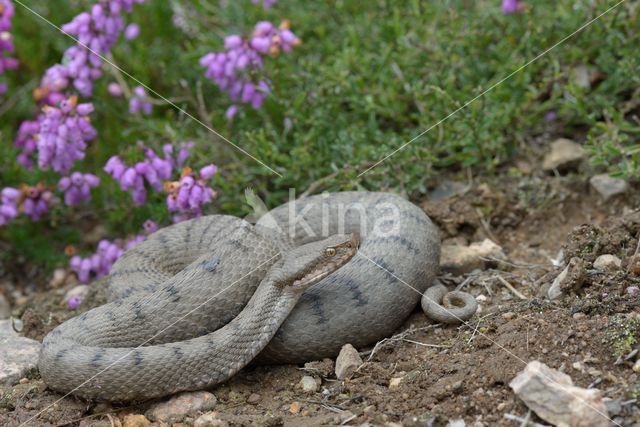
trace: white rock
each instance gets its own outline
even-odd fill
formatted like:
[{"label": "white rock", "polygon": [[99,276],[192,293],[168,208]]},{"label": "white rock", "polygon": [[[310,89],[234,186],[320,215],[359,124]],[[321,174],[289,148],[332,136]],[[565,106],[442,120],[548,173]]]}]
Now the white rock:
[{"label": "white rock", "polygon": [[621,268],[622,262],[619,258],[613,255],[607,254],[603,254],[605,255],[601,255],[594,261],[593,266],[596,270],[605,271],[613,271]]},{"label": "white rock", "polygon": [[456,274],[468,273],[476,269],[484,269],[486,262],[483,258],[507,259],[501,247],[493,242],[489,239],[486,239],[481,242],[475,242],[468,246],[459,245],[455,244],[451,245],[443,245],[441,249],[441,254],[440,267],[443,272],[449,272]]},{"label": "white rock", "polygon": [[81,300],[84,300],[89,291],[89,286],[87,285],[78,285],[69,290],[65,295],[64,300],[66,303],[71,298],[75,296],[79,296]]},{"label": "white rock", "polygon": [[351,377],[355,371],[363,362],[357,350],[350,344],[345,344],[342,348],[336,360],[335,367],[335,371],[337,379],[343,380]]},{"label": "white rock", "polygon": [[216,412],[210,412],[204,414],[197,418],[194,422],[194,427],[228,427],[229,425],[227,422],[217,417],[220,415]]},{"label": "white rock", "polygon": [[308,375],[304,375],[299,383],[302,388],[304,392],[311,393],[313,393],[317,391],[320,385],[318,381],[313,377]]},{"label": "white rock", "polygon": [[400,385],[401,384],[404,377],[394,377],[390,379],[389,384],[389,389],[397,389]]},{"label": "white rock", "polygon": [[560,138],[554,141],[551,145],[551,150],[545,157],[543,163],[543,169],[547,171],[568,169],[577,164],[586,156],[586,153],[582,146],[569,139]]},{"label": "white rock", "polygon": [[447,427],[465,427],[466,425],[464,420],[462,419],[458,419],[454,420],[449,420],[447,424]]},{"label": "white rock", "polygon": [[34,369],[37,365],[41,344],[37,341],[27,338],[19,336],[12,328],[11,320],[0,320],[0,385],[13,385],[26,375],[29,370]]},{"label": "white rock", "polygon": [[601,196],[605,200],[607,200],[614,196],[626,193],[629,188],[628,183],[623,179],[611,177],[607,174],[599,174],[590,178],[590,184]]},{"label": "white rock", "polygon": [[637,359],[632,368],[633,371],[637,373],[640,373],[640,359]]},{"label": "white rock", "polygon": [[53,288],[57,288],[61,286],[65,283],[67,272],[64,268],[58,268],[54,270],[52,279],[50,280],[49,285]]},{"label": "white rock", "polygon": [[595,389],[586,389],[574,386],[570,377],[562,372],[550,368],[546,365],[538,361],[533,361],[528,363],[527,367],[514,378],[509,384],[519,398],[542,419],[554,425],[563,426],[609,427],[609,421],[607,409],[599,390]]},{"label": "white rock", "polygon": [[5,296],[1,293],[0,294],[0,320],[8,319],[11,315],[11,311],[10,306]]},{"label": "white rock", "polygon": [[216,397],[211,393],[204,391],[198,391],[196,392],[186,392],[175,396],[166,401],[157,403],[151,406],[144,415],[152,421],[169,422],[178,422],[188,415],[200,412],[211,411],[217,402]]}]

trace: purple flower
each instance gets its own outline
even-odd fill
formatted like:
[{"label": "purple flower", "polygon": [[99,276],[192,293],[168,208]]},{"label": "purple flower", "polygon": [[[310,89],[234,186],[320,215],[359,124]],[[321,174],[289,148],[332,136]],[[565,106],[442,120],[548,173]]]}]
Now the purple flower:
[{"label": "purple flower", "polygon": [[546,122],[550,122],[555,120],[557,117],[557,113],[554,111],[549,111],[544,115],[544,119]]},{"label": "purple flower", "polygon": [[64,193],[64,201],[67,206],[72,206],[91,199],[90,189],[99,186],[99,178],[92,174],[83,174],[79,172],[75,172],[68,176],[62,177],[58,183],[58,189]]},{"label": "purple flower", "polygon": [[[14,14],[14,6],[10,0],[0,0],[0,76],[5,73],[6,70],[12,70],[18,68],[18,61],[14,58],[10,56],[14,51],[14,48],[12,36],[10,32],[12,27],[12,18]],[[6,83],[0,83],[0,95],[6,92],[7,88]]]},{"label": "purple flower", "polygon": [[640,292],[640,288],[637,286],[630,286],[626,288],[626,291],[629,296],[633,297],[637,296]]},{"label": "purple flower", "polygon": [[35,186],[24,186],[22,193],[24,194],[24,198],[22,202],[22,207],[24,214],[34,221],[39,220],[44,214],[48,212],[53,203],[53,195],[42,183]]},{"label": "purple flower", "polygon": [[504,0],[502,1],[502,5],[501,7],[502,13],[506,15],[515,13],[520,12],[525,9],[524,8],[524,4],[519,1],[521,0]]},{"label": "purple flower", "polygon": [[13,219],[18,216],[19,210],[19,201],[21,196],[21,192],[17,189],[9,187],[7,187],[0,191],[0,226],[4,225]]},{"label": "purple flower", "polygon": [[20,163],[26,166],[31,166],[31,159],[37,150],[38,165],[42,170],[52,169],[59,173],[66,173],[72,168],[74,161],[84,159],[87,143],[96,137],[97,133],[89,121],[88,116],[93,110],[92,104],[87,103],[77,105],[77,97],[73,96],[61,101],[57,107],[45,106],[38,117],[37,126],[31,121],[23,122],[19,130],[15,143],[17,147],[22,148],[22,152],[19,156]]},{"label": "purple flower", "polygon": [[267,9],[268,9],[277,3],[277,0],[251,0],[253,4],[257,4],[255,5],[262,3],[264,8]]},{"label": "purple flower", "polygon": [[67,300],[67,304],[69,309],[74,310],[78,308],[81,304],[82,300],[81,296],[77,295],[73,295]]},{"label": "purple flower", "polygon": [[205,182],[209,179],[216,173],[217,169],[216,165],[209,165],[202,168],[197,177],[190,168],[185,168],[179,181],[165,184],[165,188],[169,194],[166,199],[168,211],[177,213],[173,218],[174,223],[201,216],[203,212],[203,206],[211,202],[216,195],[213,189],[207,186]]},{"label": "purple flower", "polygon": [[129,102],[129,111],[134,114],[142,111],[143,114],[147,115],[151,114],[152,110],[152,104],[148,100],[145,89],[141,85],[134,88],[133,95]]},{"label": "purple flower", "polygon": [[263,57],[267,55],[277,56],[281,51],[290,52],[295,46],[300,45],[300,41],[289,28],[289,24],[285,21],[278,28],[268,21],[261,21],[256,24],[252,37],[247,40],[238,35],[226,36],[224,42],[225,52],[211,52],[200,58],[200,65],[205,68],[205,77],[214,81],[221,90],[226,91],[234,103],[227,110],[225,115],[228,120],[232,119],[239,110],[239,103],[251,105],[255,109],[261,108],[270,90],[269,84],[264,79],[256,81],[255,77],[263,66]]},{"label": "purple flower", "polygon": [[138,36],[140,32],[140,28],[137,24],[133,23],[127,26],[124,33],[126,39],[130,41],[133,40],[138,37]]},{"label": "purple flower", "polygon": [[158,230],[159,227],[157,223],[149,219],[150,220],[146,220],[143,224],[143,228],[146,234],[151,234]]},{"label": "purple flower", "polygon": [[123,95],[123,91],[120,85],[114,82],[112,82],[108,84],[107,89],[108,92],[111,96],[116,97],[120,97]]}]

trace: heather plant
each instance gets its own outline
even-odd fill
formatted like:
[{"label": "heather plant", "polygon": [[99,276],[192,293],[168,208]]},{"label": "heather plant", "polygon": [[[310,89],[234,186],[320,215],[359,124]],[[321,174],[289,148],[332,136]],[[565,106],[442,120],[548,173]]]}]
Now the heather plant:
[{"label": "heather plant", "polygon": [[[101,239],[124,251],[129,238],[145,238],[144,223],[149,219],[162,226],[206,213],[247,214],[248,208],[242,202],[244,189],[251,186],[270,207],[286,200],[290,186],[302,191],[315,182],[318,190],[366,189],[399,191],[417,198],[427,191],[431,178],[442,171],[492,173],[518,154],[551,138],[566,136],[587,144],[597,167],[633,179],[640,168],[637,115],[640,60],[638,53],[638,5],[628,1],[535,61],[362,176],[357,175],[610,7],[615,2],[527,1],[366,2],[224,1],[127,1],[83,0],[68,2],[33,2],[33,10],[65,29],[109,61],[102,60],[15,3],[10,32],[14,51],[0,50],[0,56],[18,59],[20,70],[0,73],[8,91],[0,99],[0,239],[9,243],[0,257],[25,260],[48,267],[67,264],[64,246],[75,246],[74,270],[88,279],[105,273],[116,250],[102,244],[100,260],[82,261],[96,254]],[[584,66],[599,77],[587,86],[576,84],[574,72]],[[212,129],[282,175],[278,176],[208,130]],[[190,141],[189,157],[177,164],[182,141]],[[103,231],[89,242],[86,237],[95,229]]]}]

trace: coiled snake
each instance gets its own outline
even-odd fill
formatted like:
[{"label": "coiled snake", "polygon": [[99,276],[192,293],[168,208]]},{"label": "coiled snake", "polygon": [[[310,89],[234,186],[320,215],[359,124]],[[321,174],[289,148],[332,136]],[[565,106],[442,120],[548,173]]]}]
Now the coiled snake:
[{"label": "coiled snake", "polygon": [[[401,198],[388,193],[344,192],[305,198],[278,207],[261,218],[255,226],[235,217],[216,215],[202,217],[161,229],[127,252],[115,263],[108,281],[111,302],[66,321],[45,337],[39,360],[40,375],[51,388],[89,398],[122,401],[158,397],[185,390],[203,389],[226,380],[249,363],[295,363],[335,356],[345,342],[361,348],[392,334],[412,311],[437,274],[439,259],[439,232],[421,209]],[[426,308],[439,310],[436,320],[448,322],[468,319],[475,311],[475,305],[454,309],[453,314],[427,301]],[[431,287],[422,300],[442,299],[444,287]],[[354,257],[357,240],[359,235],[359,248]]]}]

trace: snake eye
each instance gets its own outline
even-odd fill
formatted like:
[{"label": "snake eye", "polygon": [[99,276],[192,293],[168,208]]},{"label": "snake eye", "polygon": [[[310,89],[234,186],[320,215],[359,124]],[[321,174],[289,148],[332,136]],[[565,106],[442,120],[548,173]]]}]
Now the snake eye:
[{"label": "snake eye", "polygon": [[325,250],[325,255],[332,257],[336,255],[336,249],[332,247],[330,247]]}]

